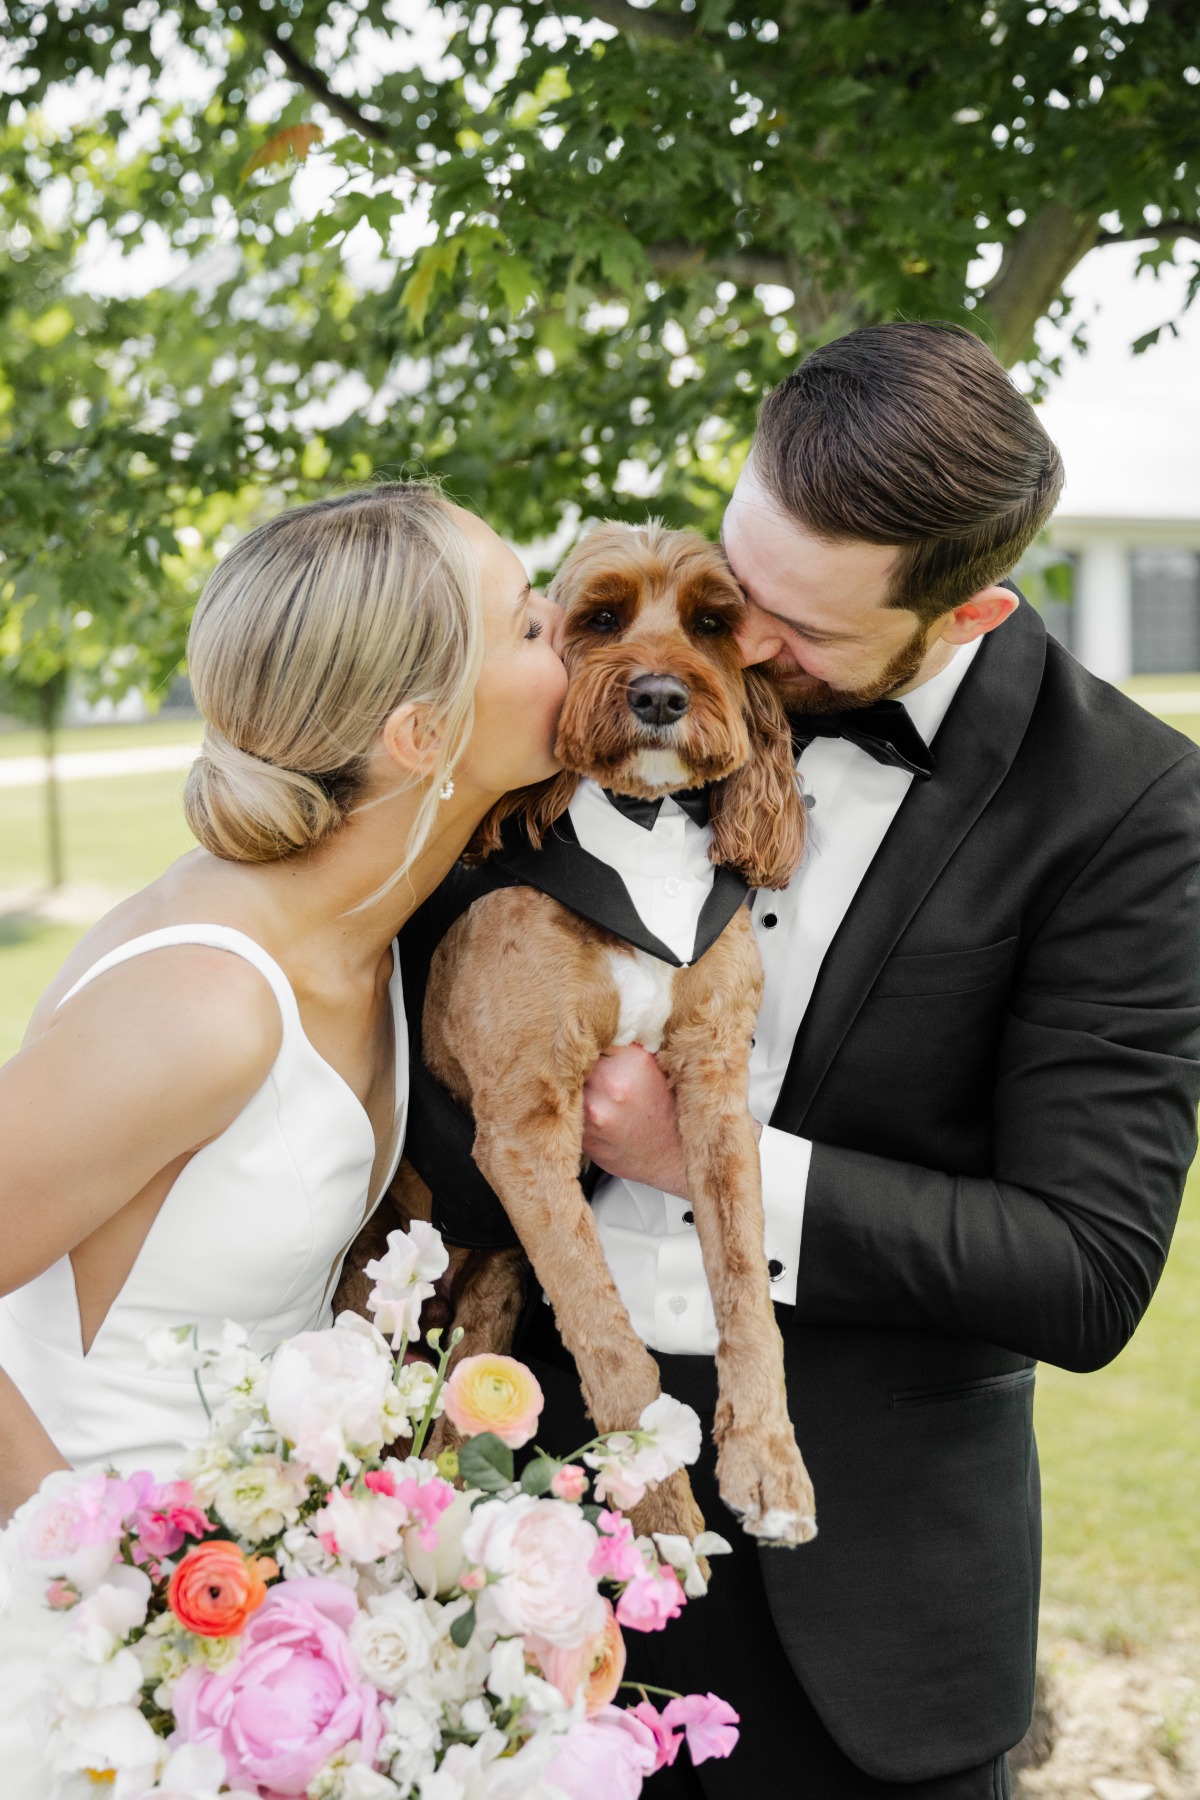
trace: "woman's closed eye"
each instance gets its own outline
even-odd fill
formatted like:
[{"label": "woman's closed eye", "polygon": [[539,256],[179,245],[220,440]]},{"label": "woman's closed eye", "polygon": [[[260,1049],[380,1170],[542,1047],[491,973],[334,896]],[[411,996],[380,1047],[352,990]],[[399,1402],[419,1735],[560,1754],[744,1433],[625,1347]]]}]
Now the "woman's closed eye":
[{"label": "woman's closed eye", "polygon": [[532,615],[529,620],[528,627],[524,635],[527,640],[532,640],[541,636],[544,629],[544,623],[537,615]]}]

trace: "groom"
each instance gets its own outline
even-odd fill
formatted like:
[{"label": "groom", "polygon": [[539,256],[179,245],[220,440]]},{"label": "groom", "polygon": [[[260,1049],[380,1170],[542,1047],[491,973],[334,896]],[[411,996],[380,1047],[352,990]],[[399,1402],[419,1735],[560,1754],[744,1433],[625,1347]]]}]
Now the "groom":
[{"label": "groom", "polygon": [[[808,861],[786,892],[757,894],[752,912],[767,979],[751,1070],[751,1108],[760,1124],[768,1252],[798,1440],[816,1486],[819,1536],[799,1551],[757,1550],[721,1508],[709,1461],[693,1483],[707,1519],[735,1548],[714,1562],[711,1590],[661,1636],[632,1642],[630,1672],[648,1683],[720,1693],[742,1713],[743,1738],[733,1757],[655,1776],[659,1799],[998,1800],[1009,1792],[1004,1754],[1028,1727],[1033,1689],[1041,1535],[1032,1394],[1037,1360],[1086,1371],[1108,1362],[1129,1339],[1159,1280],[1194,1145],[1200,1078],[1200,752],[1074,663],[1004,579],[1051,514],[1062,478],[1058,456],[1033,412],[979,341],[950,327],[897,324],[860,330],[817,351],[765,401],[749,459],[724,520],[724,548],[749,600],[742,655],[770,671],[792,714],[811,829]],[[607,1172],[593,1203],[611,1267],[637,1327],[659,1356],[663,1387],[712,1419],[714,1330],[670,1095],[652,1058],[633,1047],[605,1058],[589,1084],[587,1152]],[[547,1391],[541,1442],[560,1449],[581,1442],[577,1381],[542,1307],[523,1354]]]}]

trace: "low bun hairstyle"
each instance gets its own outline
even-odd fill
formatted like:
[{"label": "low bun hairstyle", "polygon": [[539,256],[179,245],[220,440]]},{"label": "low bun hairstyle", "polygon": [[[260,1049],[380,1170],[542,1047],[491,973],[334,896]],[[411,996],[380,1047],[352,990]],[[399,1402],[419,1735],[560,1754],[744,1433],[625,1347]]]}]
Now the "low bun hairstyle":
[{"label": "low bun hairstyle", "polygon": [[273,862],[323,843],[362,802],[368,756],[389,713],[404,702],[426,704],[439,723],[439,757],[397,875],[412,863],[429,833],[442,784],[470,736],[474,690],[484,652],[478,565],[450,509],[434,486],[416,482],[375,486],[286,511],[241,539],[218,564],[198,603],[188,643],[189,675],[206,727],[201,753],[189,774],[184,802],[188,823],[202,846],[218,857],[244,863]]}]

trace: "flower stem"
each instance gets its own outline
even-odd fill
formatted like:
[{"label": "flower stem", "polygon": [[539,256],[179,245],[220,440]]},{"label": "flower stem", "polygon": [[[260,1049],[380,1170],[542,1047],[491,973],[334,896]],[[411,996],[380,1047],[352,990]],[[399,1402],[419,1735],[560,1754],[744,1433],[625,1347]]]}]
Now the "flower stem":
[{"label": "flower stem", "polygon": [[[206,1397],[200,1374],[198,1363],[193,1370],[193,1375],[196,1388],[207,1419],[211,1425],[212,1419],[212,1412]],[[199,1335],[198,1326],[194,1326],[192,1331],[193,1347],[199,1354]]]},{"label": "flower stem", "polygon": [[624,1688],[632,1688],[641,1693],[643,1699],[648,1701],[650,1693],[670,1699],[683,1697],[678,1691],[670,1690],[650,1684],[634,1681],[627,1681],[623,1680],[618,1685]]},{"label": "flower stem", "polygon": [[456,1328],[451,1334],[449,1343],[440,1351],[436,1377],[424,1414],[414,1435],[412,1455],[420,1457],[434,1414],[434,1407],[445,1383],[447,1366],[451,1356],[464,1335],[462,1328]]}]

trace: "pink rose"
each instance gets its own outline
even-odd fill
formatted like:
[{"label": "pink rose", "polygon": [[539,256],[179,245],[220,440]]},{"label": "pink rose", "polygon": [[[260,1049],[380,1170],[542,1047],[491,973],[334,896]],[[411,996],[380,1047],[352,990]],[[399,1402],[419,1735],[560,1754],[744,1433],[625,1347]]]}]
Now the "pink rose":
[{"label": "pink rose", "polygon": [[378,1693],[360,1675],[347,1635],[358,1613],[356,1597],[340,1582],[320,1577],[301,1577],[273,1587],[245,1627],[237,1660],[221,1674],[188,1667],[175,1686],[173,1703],[178,1729],[171,1740],[172,1748],[185,1743],[210,1744],[224,1756],[229,1784],[255,1783],[281,1799],[303,1795],[319,1769],[344,1745],[358,1739],[369,1766],[383,1734]]},{"label": "pink rose", "polygon": [[589,1564],[590,1573],[598,1579],[607,1577],[617,1582],[629,1582],[645,1573],[646,1566],[641,1552],[636,1543],[630,1521],[620,1513],[606,1510],[599,1514],[598,1527],[601,1536]]},{"label": "pink rose", "polygon": [[571,1648],[594,1636],[604,1626],[605,1608],[589,1566],[598,1536],[576,1505],[518,1494],[512,1501],[489,1500],[476,1508],[462,1539],[464,1560],[493,1577],[477,1600],[480,1623],[502,1635],[535,1635],[561,1647]]},{"label": "pink rose", "polygon": [[694,1694],[671,1700],[663,1710],[662,1720],[667,1729],[683,1727],[693,1764],[697,1764],[707,1759],[728,1757],[738,1742],[739,1715],[732,1707],[711,1692],[706,1695]]},{"label": "pink rose", "polygon": [[616,1616],[622,1626],[643,1631],[661,1630],[669,1620],[679,1615],[687,1600],[673,1568],[661,1566],[655,1573],[643,1572],[628,1584],[617,1601]]},{"label": "pink rose", "polygon": [[551,1491],[556,1498],[568,1502],[577,1502],[582,1499],[587,1487],[587,1478],[584,1471],[578,1465],[569,1463],[564,1465],[557,1470],[551,1481]]},{"label": "pink rose", "polygon": [[545,1780],[575,1800],[634,1800],[641,1792],[644,1779],[658,1767],[656,1741],[653,1733],[631,1711],[610,1706],[570,1728],[558,1753],[545,1770]]}]

